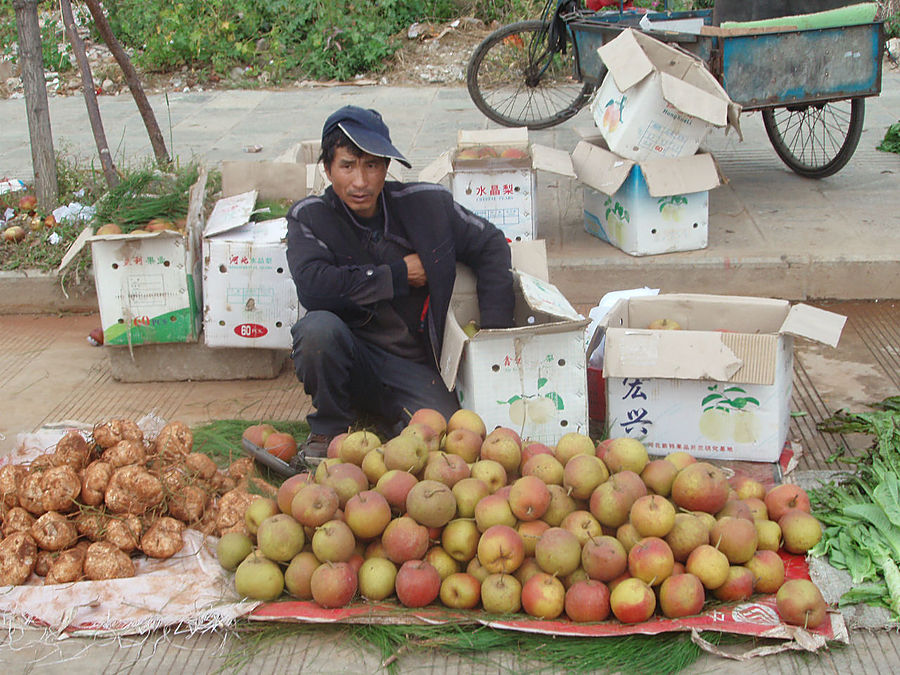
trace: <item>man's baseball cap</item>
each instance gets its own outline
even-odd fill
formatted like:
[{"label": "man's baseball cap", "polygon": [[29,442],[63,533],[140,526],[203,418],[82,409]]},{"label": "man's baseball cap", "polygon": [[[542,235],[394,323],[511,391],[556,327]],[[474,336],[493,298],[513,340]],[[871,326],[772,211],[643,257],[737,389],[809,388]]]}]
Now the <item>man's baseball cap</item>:
[{"label": "man's baseball cap", "polygon": [[328,117],[324,125],[322,133],[323,138],[337,128],[341,129],[359,149],[369,154],[399,161],[408,168],[412,166],[391,142],[388,128],[383,121],[381,116],[376,110],[349,105],[337,110]]}]

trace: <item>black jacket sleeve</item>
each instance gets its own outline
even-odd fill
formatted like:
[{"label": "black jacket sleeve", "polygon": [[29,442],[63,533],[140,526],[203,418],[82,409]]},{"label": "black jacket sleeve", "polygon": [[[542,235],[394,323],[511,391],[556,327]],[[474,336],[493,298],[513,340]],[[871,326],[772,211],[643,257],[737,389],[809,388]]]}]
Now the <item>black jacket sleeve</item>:
[{"label": "black jacket sleeve", "polygon": [[308,310],[327,310],[337,313],[352,325],[367,321],[376,302],[392,299],[394,292],[391,266],[374,264],[369,255],[350,231],[349,227],[321,197],[308,197],[292,206],[288,214],[287,259],[300,302]]}]

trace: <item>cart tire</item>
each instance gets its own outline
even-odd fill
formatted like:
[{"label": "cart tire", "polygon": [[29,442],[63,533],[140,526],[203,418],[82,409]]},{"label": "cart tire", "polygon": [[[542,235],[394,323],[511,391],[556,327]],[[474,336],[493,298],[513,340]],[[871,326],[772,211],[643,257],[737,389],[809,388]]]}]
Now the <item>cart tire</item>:
[{"label": "cart tire", "polygon": [[594,86],[576,79],[576,50],[570,41],[565,53],[547,54],[547,24],[537,20],[530,20],[507,25],[491,33],[474,51],[467,66],[467,87],[471,98],[478,109],[493,121],[505,126],[538,129],[554,126],[574,116],[588,101]]},{"label": "cart tire", "polygon": [[797,174],[810,178],[822,178],[833,175],[846,165],[858,145],[864,122],[865,101],[862,97],[845,100],[780,108],[771,108],[762,110],[764,126],[774,149],[783,162]]}]

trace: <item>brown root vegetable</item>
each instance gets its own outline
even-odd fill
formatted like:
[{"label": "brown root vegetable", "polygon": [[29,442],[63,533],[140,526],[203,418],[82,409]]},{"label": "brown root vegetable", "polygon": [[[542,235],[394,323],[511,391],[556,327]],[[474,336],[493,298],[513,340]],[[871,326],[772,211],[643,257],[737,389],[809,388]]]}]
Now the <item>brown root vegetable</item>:
[{"label": "brown root vegetable", "polygon": [[101,541],[92,543],[87,549],[83,565],[84,576],[91,580],[105,580],[109,579],[133,577],[135,573],[134,565],[129,555],[118,548],[110,542]]},{"label": "brown root vegetable", "polygon": [[43,471],[37,471],[31,470],[22,479],[18,485],[17,490],[18,501],[21,506],[34,515],[38,516],[43,514],[46,510],[43,505],[43,491],[42,487]]},{"label": "brown root vegetable", "polygon": [[99,541],[103,539],[108,525],[109,516],[99,512],[91,512],[87,511],[79,514],[74,521],[79,535],[86,538],[91,541]]},{"label": "brown root vegetable", "polygon": [[13,507],[6,512],[3,520],[2,533],[3,537],[6,537],[17,532],[30,532],[31,528],[35,521],[35,517],[22,507]]},{"label": "brown root vegetable", "polygon": [[183,487],[180,491],[171,495],[168,501],[168,511],[171,516],[186,523],[191,524],[197,522],[202,518],[208,499],[208,494],[204,489],[196,485],[188,485]]},{"label": "brown root vegetable", "polygon": [[130,553],[138,547],[141,539],[142,531],[142,526],[141,519],[137,516],[128,514],[124,516],[109,518],[102,539],[114,544],[118,548],[126,553]]},{"label": "brown root vegetable", "polygon": [[50,551],[40,549],[37,554],[34,570],[34,573],[38,576],[45,577],[52,565],[59,556],[60,552]]},{"label": "brown root vegetable", "polygon": [[8,464],[0,467],[0,504],[8,508],[19,506],[17,491],[17,484],[29,473],[26,466]]},{"label": "brown root vegetable", "polygon": [[84,575],[84,565],[87,547],[74,547],[58,553],[47,573],[44,582],[46,585],[75,582],[81,580]]},{"label": "brown root vegetable", "polygon": [[134,421],[127,419],[114,419],[100,424],[94,427],[93,432],[93,441],[102,448],[108,448],[123,440],[130,440],[139,442],[143,442],[143,433]]},{"label": "brown root vegetable", "polygon": [[191,429],[184,423],[179,421],[174,421],[166,424],[161,430],[155,441],[155,451],[156,457],[164,462],[182,462],[186,456],[192,452],[193,436]]},{"label": "brown root vegetable", "polygon": [[111,464],[101,460],[96,460],[87,466],[83,475],[82,482],[81,501],[85,504],[91,506],[97,506],[103,503],[107,487],[114,470]]},{"label": "brown root vegetable", "polygon": [[210,481],[210,484],[215,491],[219,494],[224,494],[236,487],[237,483],[235,479],[223,473],[217,472]]},{"label": "brown root vegetable", "polygon": [[147,454],[142,442],[131,440],[122,440],[104,451],[101,457],[101,459],[116,468],[135,464],[142,465],[147,461]]},{"label": "brown root vegetable", "polygon": [[81,492],[81,480],[75,470],[66,463],[49,469],[43,472],[41,481],[42,499],[43,508],[47,511],[53,511],[66,512],[72,510]]},{"label": "brown root vegetable", "polygon": [[164,495],[163,486],[159,479],[142,467],[135,465],[129,465],[115,470],[108,484],[105,496],[105,502],[108,509],[113,513],[130,513],[139,515],[157,506],[162,502]]},{"label": "brown root vegetable", "polygon": [[79,537],[76,525],[62,514],[54,511],[50,511],[37,518],[31,529],[31,535],[40,548],[51,551],[59,551],[73,546]]},{"label": "brown root vegetable", "polygon": [[184,466],[187,471],[204,480],[210,480],[217,474],[218,468],[214,461],[208,456],[202,453],[192,452],[184,459]]},{"label": "brown root vegetable", "polygon": [[23,532],[17,532],[0,541],[0,586],[15,585],[23,584],[33,572],[36,563],[37,553],[37,545],[29,533]]},{"label": "brown root vegetable", "polygon": [[171,517],[162,517],[152,524],[141,538],[140,547],[145,555],[155,558],[169,558],[182,549],[184,543],[182,535],[185,528],[185,524]]},{"label": "brown root vegetable", "polygon": [[219,511],[217,501],[209,501],[204,511],[200,521],[191,525],[192,529],[195,529],[205,535],[214,535],[216,532],[216,525]]},{"label": "brown root vegetable", "polygon": [[247,533],[245,521],[245,512],[250,503],[260,496],[252,495],[243,490],[236,488],[223,495],[218,502],[218,513],[216,521],[216,526],[219,536],[234,531]]},{"label": "brown root vegetable", "polygon": [[82,470],[88,465],[91,455],[91,449],[84,437],[77,431],[71,430],[57,443],[53,458],[53,462],[55,466],[68,465],[77,472]]},{"label": "brown root vegetable", "polygon": [[244,457],[231,463],[227,470],[229,476],[237,482],[254,472],[255,468],[253,459],[249,457]]},{"label": "brown root vegetable", "polygon": [[54,456],[51,452],[50,454],[45,454],[37,456],[29,465],[29,472],[34,473],[41,472],[55,466],[54,460]]}]

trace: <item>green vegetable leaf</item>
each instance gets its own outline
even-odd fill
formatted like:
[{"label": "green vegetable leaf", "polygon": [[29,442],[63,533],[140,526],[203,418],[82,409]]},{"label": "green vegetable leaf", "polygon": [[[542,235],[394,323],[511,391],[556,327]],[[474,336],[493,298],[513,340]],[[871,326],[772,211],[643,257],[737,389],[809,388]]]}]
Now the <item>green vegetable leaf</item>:
[{"label": "green vegetable leaf", "polygon": [[881,508],[887,517],[894,526],[900,527],[900,480],[895,473],[885,473],[883,481],[876,486],[873,491],[874,500]]},{"label": "green vegetable leaf", "polygon": [[900,154],[900,120],[889,127],[881,143],[875,149],[886,152],[896,153]]}]

